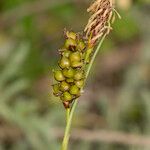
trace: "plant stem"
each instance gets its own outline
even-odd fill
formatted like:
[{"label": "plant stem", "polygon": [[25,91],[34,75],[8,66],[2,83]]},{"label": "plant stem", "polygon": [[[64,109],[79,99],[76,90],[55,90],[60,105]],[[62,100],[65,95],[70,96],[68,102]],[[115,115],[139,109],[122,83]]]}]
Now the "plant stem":
[{"label": "plant stem", "polygon": [[66,130],[68,134],[67,135],[66,137],[66,133],[64,136],[63,143],[62,141],[62,146],[61,150],[67,150],[69,139],[69,135],[70,137],[68,130],[67,129],[67,125],[72,123],[69,123],[70,113],[70,108],[66,108],[66,128],[65,134],[66,132]]},{"label": "plant stem", "polygon": [[[78,99],[76,99],[72,106],[71,112],[69,109],[69,114],[67,109],[66,111],[67,115],[65,116],[67,116],[67,120],[65,132],[62,144],[61,150],[68,150],[68,146],[70,134],[71,125],[74,113],[78,103]],[[106,34],[104,34],[99,43],[93,55],[89,65],[88,65],[86,73],[85,84],[88,77],[93,64],[96,57],[99,51],[106,36]]]},{"label": "plant stem", "polygon": [[[88,66],[86,73],[86,80],[88,78],[89,74],[95,59],[100,49],[107,34],[104,34],[100,41],[99,42],[99,43],[93,55],[89,65]],[[86,81],[85,80],[85,82],[86,82]]]},{"label": "plant stem", "polygon": [[67,108],[66,111],[66,123],[67,123],[69,118],[70,112],[70,108]]}]

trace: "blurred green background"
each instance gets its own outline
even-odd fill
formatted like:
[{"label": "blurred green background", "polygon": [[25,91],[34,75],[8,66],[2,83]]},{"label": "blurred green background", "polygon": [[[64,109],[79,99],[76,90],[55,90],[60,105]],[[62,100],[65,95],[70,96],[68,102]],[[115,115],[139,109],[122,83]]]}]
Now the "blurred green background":
[{"label": "blurred green background", "polygon": [[[63,33],[64,28],[78,32],[83,30],[87,22],[89,15],[86,10],[91,2],[90,0],[0,0],[0,150],[59,150],[65,126],[65,111],[60,101],[52,95],[51,86],[53,80],[52,73],[52,69],[56,67],[59,56],[57,51],[62,45],[64,40]],[[73,130],[70,143],[70,150],[150,150],[150,69],[150,0],[117,0],[116,6],[122,17],[122,20],[117,19],[113,26],[113,30],[104,43],[100,53],[95,62],[86,87],[83,95],[80,99],[73,121]]]}]

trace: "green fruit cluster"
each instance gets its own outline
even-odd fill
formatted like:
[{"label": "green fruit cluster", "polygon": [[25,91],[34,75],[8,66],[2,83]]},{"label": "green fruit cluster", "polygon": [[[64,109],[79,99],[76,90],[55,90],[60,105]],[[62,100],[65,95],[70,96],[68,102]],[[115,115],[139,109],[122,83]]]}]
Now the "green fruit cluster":
[{"label": "green fruit cluster", "polygon": [[61,56],[60,60],[58,64],[60,69],[54,71],[54,77],[57,82],[57,83],[53,85],[53,91],[54,95],[60,97],[63,103],[67,103],[69,105],[74,99],[78,98],[81,94],[81,89],[83,88],[85,77],[85,52],[87,45],[84,41],[82,37],[78,37],[80,36],[75,33],[66,31],[68,32],[65,33],[66,37],[65,43],[63,48],[59,50]]}]

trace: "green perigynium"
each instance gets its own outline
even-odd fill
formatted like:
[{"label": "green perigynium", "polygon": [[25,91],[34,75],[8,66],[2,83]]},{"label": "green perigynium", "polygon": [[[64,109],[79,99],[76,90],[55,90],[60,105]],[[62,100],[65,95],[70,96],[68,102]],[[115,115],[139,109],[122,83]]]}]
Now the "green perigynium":
[{"label": "green perigynium", "polygon": [[61,70],[58,70],[54,71],[54,77],[56,81],[61,81],[65,80],[65,78]]},{"label": "green perigynium", "polygon": [[59,50],[60,54],[60,59],[58,63],[60,70],[55,70],[54,73],[54,77],[57,83],[53,85],[53,92],[55,96],[60,97],[60,99],[67,109],[68,106],[69,107],[73,100],[74,100],[80,96],[81,94],[85,79],[85,71],[87,63],[86,59],[88,58],[89,59],[91,53],[87,55],[87,52],[89,48],[89,43],[80,35],[73,32],[66,31],[65,34],[66,40],[65,38],[64,46]]},{"label": "green perigynium", "polygon": [[65,68],[69,68],[70,66],[70,61],[71,63],[70,59],[64,56],[62,56],[59,63],[60,68],[64,69]]}]

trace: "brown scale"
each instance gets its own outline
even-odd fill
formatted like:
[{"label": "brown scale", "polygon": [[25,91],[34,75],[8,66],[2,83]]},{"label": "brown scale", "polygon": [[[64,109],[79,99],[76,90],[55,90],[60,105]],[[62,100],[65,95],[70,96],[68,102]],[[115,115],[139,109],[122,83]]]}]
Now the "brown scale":
[{"label": "brown scale", "polygon": [[109,33],[110,29],[110,28],[107,27],[108,23],[109,23],[110,17],[112,13],[112,2],[111,4],[110,0],[96,0],[88,9],[87,11],[92,13],[90,14],[92,14],[84,31],[86,32],[86,37],[89,38],[90,36],[91,40],[91,41],[95,42],[105,33]]}]

